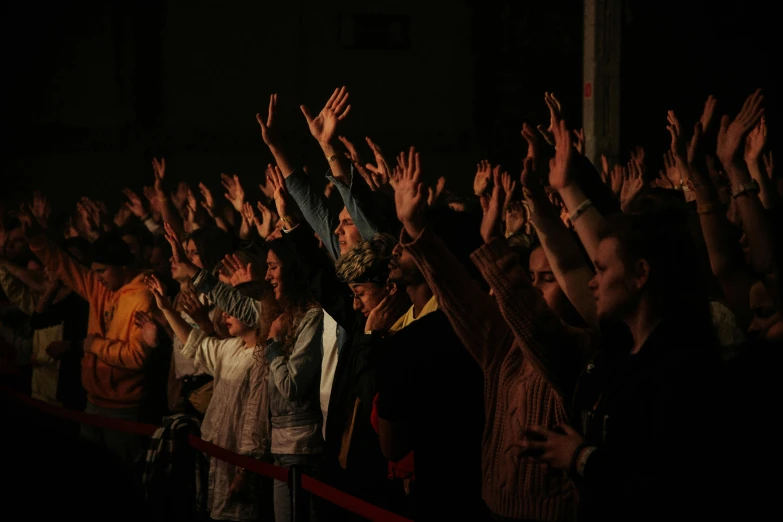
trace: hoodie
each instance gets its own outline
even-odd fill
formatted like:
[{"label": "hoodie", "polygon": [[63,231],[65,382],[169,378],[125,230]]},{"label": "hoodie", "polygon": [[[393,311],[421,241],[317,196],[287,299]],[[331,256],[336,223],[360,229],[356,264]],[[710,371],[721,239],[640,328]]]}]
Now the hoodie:
[{"label": "hoodie", "polygon": [[123,408],[138,407],[145,395],[145,380],[144,367],[151,350],[143,345],[140,330],[134,326],[133,316],[136,311],[150,312],[155,309],[154,299],[144,283],[144,274],[140,274],[118,290],[113,292],[104,286],[93,272],[72,260],[68,255],[42,236],[29,239],[31,249],[49,269],[57,274],[60,279],[88,302],[90,307],[87,335],[93,334],[97,336],[91,346],[86,346],[81,368],[82,380],[89,402],[99,407],[110,408]]}]

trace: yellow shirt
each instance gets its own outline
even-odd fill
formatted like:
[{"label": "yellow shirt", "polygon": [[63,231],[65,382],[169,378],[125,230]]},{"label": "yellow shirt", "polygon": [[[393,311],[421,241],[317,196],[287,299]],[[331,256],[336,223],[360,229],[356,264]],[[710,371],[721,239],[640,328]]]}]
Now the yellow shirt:
[{"label": "yellow shirt", "polygon": [[430,313],[438,310],[438,302],[436,297],[434,294],[429,301],[424,306],[418,316],[414,317],[414,308],[412,305],[409,310],[393,324],[389,331],[390,335],[391,334],[407,326],[416,320],[421,318]]}]

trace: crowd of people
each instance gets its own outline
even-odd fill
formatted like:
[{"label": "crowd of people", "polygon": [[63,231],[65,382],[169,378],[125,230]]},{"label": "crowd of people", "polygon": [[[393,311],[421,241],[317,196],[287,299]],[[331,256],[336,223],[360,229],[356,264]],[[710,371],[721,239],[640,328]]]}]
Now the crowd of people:
[{"label": "crowd of people", "polygon": [[[545,93],[549,124],[524,123],[520,143],[528,147],[522,168],[479,161],[470,196],[453,192],[444,174],[430,187],[422,181],[428,163],[413,146],[392,158],[368,137],[369,157],[341,133],[351,108],[347,89],[336,89],[319,113],[300,107],[325,160],[305,166],[280,135],[276,93],[256,120],[274,162],[257,178],[220,175],[225,197],[171,178],[164,159],[154,159],[151,183],[141,195],[125,188],[126,202],[112,213],[101,200],[82,197],[71,215],[52,214],[47,194],[36,192],[25,202],[5,202],[0,231],[0,283],[5,297],[1,328],[4,383],[47,403],[112,419],[156,424],[171,433],[182,430],[241,455],[287,468],[293,466],[343,491],[412,520],[525,521],[707,519],[716,515],[752,518],[774,506],[777,444],[770,418],[776,404],[774,378],[783,332],[780,272],[780,218],[783,178],[774,168],[761,90],[750,94],[738,114],[717,117],[717,101],[710,95],[698,122],[685,124],[670,110],[666,128],[672,140],[661,167],[638,146],[623,163],[594,165],[584,154],[584,132],[569,128],[556,96]],[[5,433],[31,462],[18,466],[20,493],[32,487],[31,498],[58,498],[57,506],[89,518],[86,505],[159,520],[291,521],[290,486],[174,443],[167,453],[140,434],[23,414],[7,418]],[[359,518],[313,495],[309,520],[323,522]],[[308,174],[327,166],[325,189]],[[68,486],[82,471],[92,479]]]}]

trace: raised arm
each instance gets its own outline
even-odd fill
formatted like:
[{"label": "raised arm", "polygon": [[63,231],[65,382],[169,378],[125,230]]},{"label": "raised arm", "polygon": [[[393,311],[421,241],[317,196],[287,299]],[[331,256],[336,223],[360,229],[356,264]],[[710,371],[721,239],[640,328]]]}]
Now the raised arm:
[{"label": "raised arm", "polygon": [[[545,193],[536,169],[535,152],[538,146],[538,137],[526,123],[522,133],[529,145],[529,154],[524,163],[521,180],[530,209],[530,219],[536,231],[557,282],[580,315],[592,329],[598,331],[598,322],[594,298],[588,284],[594,275],[592,268],[581,251],[576,241],[566,227],[559,215],[555,213]],[[572,179],[572,175],[561,171],[570,167],[573,163],[569,157],[575,151],[564,146],[558,148],[553,171],[554,177]]]},{"label": "raised arm", "polygon": [[24,204],[20,211],[20,218],[25,226],[25,230],[31,249],[48,269],[55,274],[66,285],[88,301],[93,302],[93,295],[106,291],[92,271],[76,262],[67,254],[49,240],[45,233],[33,216],[28,206]]},{"label": "raised arm", "polygon": [[780,292],[779,267],[775,258],[774,240],[771,229],[758,196],[758,186],[753,184],[753,180],[743,160],[742,154],[744,141],[763,113],[761,91],[757,90],[747,98],[740,112],[733,121],[727,115],[722,118],[718,135],[717,155],[725,168],[732,185],[732,195],[735,199],[745,233],[748,239],[752,266],[755,272],[762,275],[766,287],[779,310],[782,303]]},{"label": "raised arm", "polygon": [[529,280],[526,269],[521,266],[517,256],[513,254],[500,232],[502,190],[495,185],[480,228],[486,245],[472,254],[473,260],[492,289],[503,317],[526,354],[564,400],[570,398],[585,357],[592,349],[594,341],[589,331],[566,327],[548,306]]},{"label": "raised arm", "polygon": [[[504,355],[503,348],[509,345],[502,341],[510,334],[492,297],[473,280],[466,269],[431,230],[426,227],[423,217],[426,199],[423,193],[419,155],[412,147],[409,154],[403,156],[403,174],[396,180],[395,201],[398,218],[404,227],[401,244],[413,257],[433,293],[437,296],[439,308],[446,314],[455,332],[476,361],[485,369]],[[499,180],[494,187],[499,191]]]},{"label": "raised arm", "polygon": [[[273,323],[270,333],[271,342],[266,348],[265,356],[270,366],[270,378],[286,400],[296,400],[302,397],[311,387],[314,379],[320,376],[321,366],[321,340],[323,329],[323,310],[316,308],[309,310],[304,316],[297,328],[296,337],[293,348],[288,356],[283,353],[282,341],[276,337],[279,326]],[[283,320],[279,317],[274,323],[278,323]]]}]

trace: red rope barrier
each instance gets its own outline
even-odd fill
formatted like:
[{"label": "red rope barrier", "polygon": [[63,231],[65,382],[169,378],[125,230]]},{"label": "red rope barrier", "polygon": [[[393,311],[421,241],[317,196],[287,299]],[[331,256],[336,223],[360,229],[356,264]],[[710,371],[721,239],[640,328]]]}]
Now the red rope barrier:
[{"label": "red rope barrier", "polygon": [[367,502],[350,495],[311,477],[303,474],[301,483],[302,488],[343,508],[353,513],[364,517],[375,522],[411,522],[410,520],[391,512],[385,510]]},{"label": "red rope barrier", "polygon": [[[4,386],[0,386],[4,393],[29,406],[53,415],[73,421],[143,436],[152,436],[159,427],[158,426],[119,419],[115,419],[68,409],[50,404],[28,396],[14,389]],[[330,486],[307,475],[302,475],[302,488],[338,506],[375,522],[411,522],[410,520],[380,508]],[[248,456],[238,454],[192,435],[188,435],[188,442],[190,446],[218,459],[244,468],[255,473],[283,482],[288,482],[289,469],[263,462]]]}]

